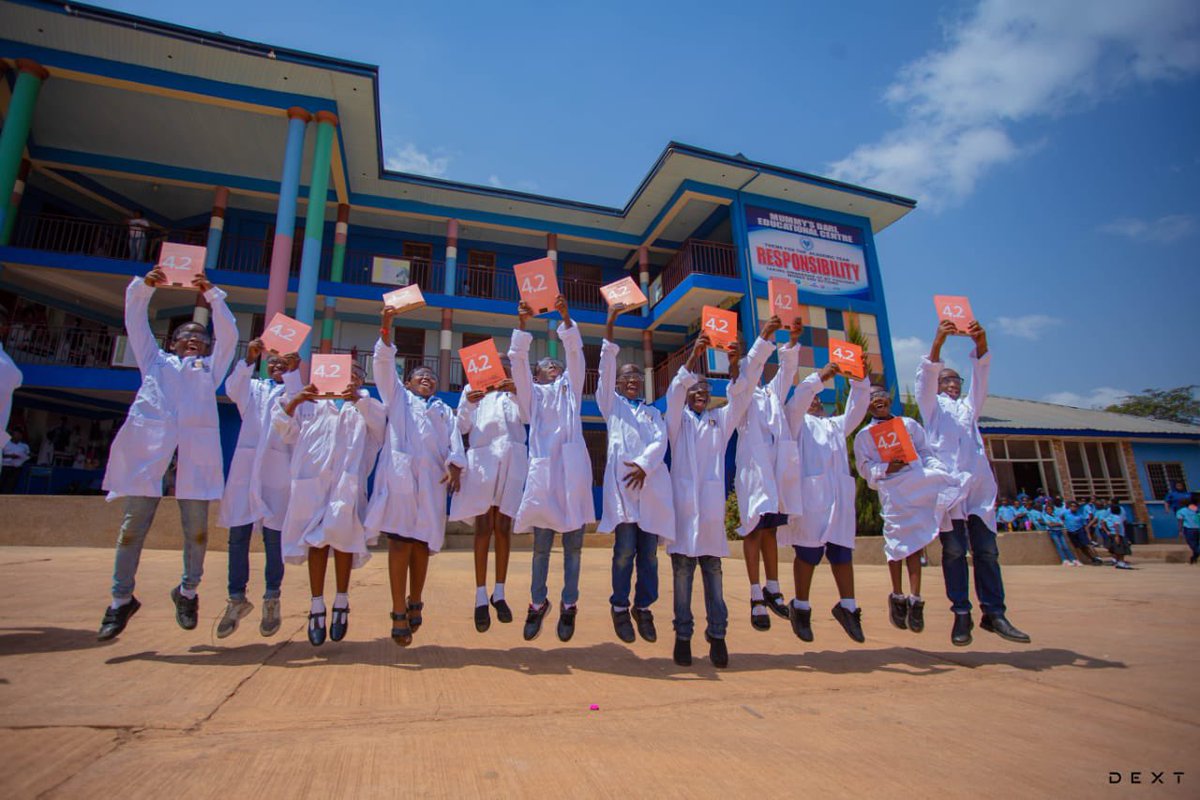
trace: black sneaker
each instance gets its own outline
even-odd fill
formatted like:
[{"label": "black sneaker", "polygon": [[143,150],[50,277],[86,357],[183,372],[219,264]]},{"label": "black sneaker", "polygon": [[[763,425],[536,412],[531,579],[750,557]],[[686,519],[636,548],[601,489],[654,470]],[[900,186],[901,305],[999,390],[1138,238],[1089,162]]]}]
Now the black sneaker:
[{"label": "black sneaker", "polygon": [[481,633],[485,632],[490,628],[491,618],[488,605],[484,605],[476,606],[474,610],[474,621],[476,630]]},{"label": "black sneaker", "polygon": [[729,659],[726,643],[723,638],[712,638],[707,633],[705,637],[710,646],[709,658],[715,668],[727,668]]},{"label": "black sneaker", "polygon": [[859,643],[865,642],[865,637],[862,630],[861,621],[862,609],[858,608],[853,612],[851,612],[839,603],[832,608],[832,614],[836,620],[840,623],[847,634],[850,638]]},{"label": "black sneaker", "polygon": [[673,655],[674,663],[679,666],[692,666],[692,655],[690,645],[690,640],[676,638]]},{"label": "black sneaker", "polygon": [[914,600],[910,598],[908,602],[908,607],[907,622],[909,630],[915,633],[919,633],[923,631],[924,627],[923,610],[925,604],[923,600]]},{"label": "black sneaker", "polygon": [[491,605],[495,608],[498,621],[505,624],[511,623],[513,619],[512,611],[504,599],[497,600],[493,597],[490,601]]},{"label": "black sneaker", "polygon": [[639,609],[635,607],[632,611],[633,616],[636,623],[638,633],[644,641],[652,643],[657,642],[657,634],[652,611],[649,609]]},{"label": "black sneaker", "polygon": [[799,638],[805,642],[812,642],[814,637],[811,625],[811,609],[799,609],[793,604],[789,604],[789,616],[793,632]]},{"label": "black sneaker", "polygon": [[181,594],[180,587],[176,586],[171,591],[170,596],[176,610],[176,620],[179,626],[187,631],[197,628],[199,597],[187,598]]},{"label": "black sneaker", "polygon": [[767,613],[755,614],[755,609],[759,607],[766,607],[768,604],[766,600],[754,600],[750,600],[751,612],[750,616],[752,628],[759,631],[766,631],[770,629],[770,617]]},{"label": "black sneaker", "polygon": [[106,608],[97,637],[99,641],[108,641],[119,635],[125,628],[129,619],[140,609],[141,604],[135,597],[131,597],[129,602],[114,610],[110,605]]},{"label": "black sneaker", "polygon": [[974,626],[973,621],[969,612],[956,612],[951,634],[951,640],[953,645],[958,646],[967,646],[971,644],[973,639],[971,632]]},{"label": "black sneaker", "polygon": [[349,607],[339,608],[335,606],[332,610],[329,628],[329,637],[331,641],[337,642],[343,640],[348,631],[348,616],[350,611]]},{"label": "black sneaker", "polygon": [[897,628],[902,630],[907,629],[907,622],[908,608],[907,599],[904,595],[898,596],[890,594],[888,600],[890,622]]},{"label": "black sneaker", "polygon": [[573,606],[569,608],[560,607],[560,616],[557,625],[556,633],[561,642],[567,642],[573,637],[575,630],[575,622],[577,611],[577,606]]},{"label": "black sneaker", "polygon": [[1020,643],[1031,643],[1031,636],[1017,629],[1002,615],[995,615],[983,614],[980,625],[985,631],[993,632],[1009,641]]},{"label": "black sneaker", "polygon": [[542,605],[538,608],[530,607],[524,626],[523,635],[524,640],[531,641],[535,639],[540,635],[544,618],[550,607],[548,601],[544,601]]},{"label": "black sneaker", "polygon": [[772,592],[764,587],[763,592],[768,608],[778,616],[784,619],[789,619],[788,603],[781,592]]},{"label": "black sneaker", "polygon": [[619,639],[626,643],[633,643],[636,637],[629,609],[619,611],[614,609],[611,612],[615,632]]}]

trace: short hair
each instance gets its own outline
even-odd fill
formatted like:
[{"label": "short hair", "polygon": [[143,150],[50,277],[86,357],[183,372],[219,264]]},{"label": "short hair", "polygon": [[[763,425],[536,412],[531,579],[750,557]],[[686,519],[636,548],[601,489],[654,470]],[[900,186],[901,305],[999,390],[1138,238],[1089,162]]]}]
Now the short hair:
[{"label": "short hair", "polygon": [[617,376],[619,377],[625,374],[635,375],[639,377],[643,377],[642,372],[642,368],[635,363],[629,362],[618,367]]},{"label": "short hair", "polygon": [[711,392],[711,387],[708,381],[704,379],[700,379],[688,389],[688,394],[703,389]]},{"label": "short hair", "polygon": [[891,392],[890,388],[880,383],[871,383],[869,393],[884,392],[890,396]]},{"label": "short hair", "polygon": [[566,370],[565,365],[562,361],[556,358],[548,357],[544,357],[537,362],[536,367],[537,371],[553,366],[557,367],[559,371],[565,373]]}]

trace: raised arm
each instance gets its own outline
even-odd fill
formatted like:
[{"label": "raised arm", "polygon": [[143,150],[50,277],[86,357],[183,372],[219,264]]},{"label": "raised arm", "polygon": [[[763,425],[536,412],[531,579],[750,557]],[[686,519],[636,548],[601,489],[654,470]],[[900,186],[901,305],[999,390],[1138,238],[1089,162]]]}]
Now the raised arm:
[{"label": "raised arm", "polygon": [[533,401],[533,383],[529,360],[529,351],[532,341],[532,335],[523,330],[519,329],[513,331],[508,352],[517,403],[523,419],[530,421]]},{"label": "raised arm", "polygon": [[144,278],[138,277],[132,279],[126,290],[124,315],[128,344],[133,353],[139,369],[143,372],[157,359],[161,349],[150,327],[148,316],[149,305],[158,281],[163,279],[161,271],[155,269]]},{"label": "raised arm", "polygon": [[207,283],[202,277],[197,277],[197,282],[202,281],[208,287],[203,293],[211,308],[214,333],[214,340],[211,361],[214,384],[219,384],[225,377],[233,360],[236,350],[238,338],[236,319],[226,303],[226,292],[218,287]]},{"label": "raised arm", "polygon": [[727,391],[728,401],[726,406],[714,412],[722,425],[724,434],[728,438],[741,422],[753,398],[754,389],[758,386],[764,366],[769,356],[775,349],[775,343],[760,336],[755,341],[746,357],[747,365],[740,373],[737,379],[730,383]]},{"label": "raised arm", "polygon": [[[254,369],[248,354],[247,359],[238,362],[225,380],[225,391],[229,398],[234,402],[243,418],[249,413],[253,413],[251,396],[251,391]],[[253,348],[253,341],[250,347]]]},{"label": "raised arm", "polygon": [[805,379],[798,384],[791,398],[785,404],[785,414],[794,437],[799,435],[804,418],[813,400],[823,389],[826,374],[833,374],[834,368],[828,364],[823,370],[809,374]]},{"label": "raised arm", "polygon": [[844,413],[833,421],[841,427],[843,437],[847,436],[860,425],[868,412],[870,381],[869,376],[859,380],[850,380],[850,390]]},{"label": "raised arm", "polygon": [[798,369],[799,351],[799,344],[790,343],[778,349],[779,359],[779,366],[770,384],[771,391],[779,398],[781,402],[787,400],[787,392],[793,384]]},{"label": "raised arm", "polygon": [[[565,362],[566,372],[577,409],[581,406],[586,375],[586,365],[583,349],[582,338],[578,327],[567,315],[565,319],[558,327],[558,334],[565,352]],[[566,302],[560,297],[561,304],[560,313],[566,314]]]},{"label": "raised arm", "polygon": [[602,343],[599,364],[599,380],[596,395],[596,402],[602,417],[606,419],[610,416],[614,404],[617,367],[617,356],[621,348],[609,339],[605,339]]},{"label": "raised arm", "polygon": [[461,435],[469,433],[474,425],[475,417],[478,408],[477,404],[468,399],[472,392],[470,385],[466,383],[463,387],[456,410],[455,419],[455,428],[460,435],[459,439],[461,443]]},{"label": "raised arm", "polygon": [[971,384],[968,390],[967,398],[970,405],[973,422],[977,423],[986,400],[990,368],[991,354],[986,342],[986,335],[977,323],[972,323],[972,330],[978,329],[979,336],[976,340],[976,350],[971,354],[972,370]]},{"label": "raised arm", "polygon": [[377,388],[383,403],[388,408],[392,407],[393,400],[399,398],[402,404],[407,400],[406,389],[401,383],[396,368],[396,347],[381,336],[376,343],[373,354],[373,370]]},{"label": "raised arm", "polygon": [[688,391],[701,379],[696,372],[703,360],[708,344],[708,337],[702,334],[695,341],[687,362],[680,367],[667,390],[666,403],[667,408],[666,421],[668,436],[671,440],[679,434]]}]

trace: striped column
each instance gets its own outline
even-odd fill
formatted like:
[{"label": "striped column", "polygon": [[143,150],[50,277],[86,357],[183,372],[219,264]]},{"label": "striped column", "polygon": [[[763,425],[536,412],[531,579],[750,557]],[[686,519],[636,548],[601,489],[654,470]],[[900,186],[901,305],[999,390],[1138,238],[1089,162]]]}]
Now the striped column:
[{"label": "striped column", "polygon": [[[639,282],[642,293],[649,299],[649,258],[648,247],[642,245],[638,250],[639,276]],[[643,316],[649,316],[650,312],[650,304],[648,303],[640,309]]]},{"label": "striped column", "polygon": [[444,283],[444,295],[453,296],[457,294],[457,285],[456,274],[459,226],[458,221],[450,218],[447,222]]},{"label": "striped column", "polygon": [[49,72],[36,62],[26,59],[17,59],[16,64],[18,73],[12,93],[3,127],[0,131],[0,198],[4,199],[0,204],[0,245],[7,245],[15,220],[15,213],[7,199],[12,197],[18,179],[30,129],[37,98],[42,84],[49,76]]},{"label": "striped column", "polygon": [[[348,232],[348,219],[350,208],[348,204],[338,204],[331,263],[331,281],[338,283],[343,281],[345,255]],[[321,340],[319,353],[332,353],[337,297],[324,295],[324,304]]]},{"label": "striped column", "polygon": [[[206,273],[210,273],[216,267],[223,234],[224,222],[229,195],[229,189],[225,187],[216,187],[214,194],[214,204],[210,221],[210,226],[206,243],[206,255],[204,269]],[[202,294],[198,293],[194,312],[193,321],[207,326],[211,315],[209,306]]]},{"label": "striped column", "polygon": [[0,242],[7,244],[11,239],[12,232],[15,226],[17,215],[26,185],[31,167],[31,162],[27,159],[21,159],[17,177],[15,181],[8,209],[3,219],[3,228],[0,232]]},{"label": "striped column", "polygon": [[[338,119],[332,112],[320,111],[316,115],[317,128],[309,190],[296,308],[296,319],[308,325],[314,325],[316,293],[325,220],[326,202],[329,184],[334,134]],[[308,362],[312,348],[311,336],[301,348],[301,359]]]},{"label": "striped column", "polygon": [[[552,358],[558,358],[558,341],[555,335],[556,323],[551,319],[547,320],[548,342],[548,355]],[[556,233],[548,233],[546,237],[547,247],[546,255],[554,264],[556,276],[557,274],[558,260],[557,237]]]},{"label": "striped column", "polygon": [[652,403],[655,399],[654,392],[653,369],[654,364],[652,332],[649,328],[642,331],[644,384],[645,400]]},{"label": "striped column", "polygon": [[449,391],[451,360],[453,309],[443,307],[441,315],[441,328],[439,334],[439,391]]},{"label": "striped column", "polygon": [[289,119],[271,259],[265,318],[269,322],[277,313],[285,311],[296,217],[296,204],[301,170],[306,127],[311,118],[310,112],[298,107],[292,107],[286,112]]}]

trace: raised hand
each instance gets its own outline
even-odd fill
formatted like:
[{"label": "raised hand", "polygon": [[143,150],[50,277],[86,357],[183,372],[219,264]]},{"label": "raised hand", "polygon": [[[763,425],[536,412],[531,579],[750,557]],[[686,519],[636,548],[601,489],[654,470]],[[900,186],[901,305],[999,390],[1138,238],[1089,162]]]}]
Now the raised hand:
[{"label": "raised hand", "polygon": [[687,363],[688,370],[695,373],[703,361],[706,351],[710,346],[710,341],[707,334],[702,333],[697,337]]},{"label": "raised hand", "polygon": [[487,392],[480,390],[470,390],[466,397],[467,401],[473,404],[477,404],[486,396]]},{"label": "raised hand", "polygon": [[206,292],[213,287],[213,284],[207,280],[205,275],[202,271],[192,279],[192,286],[202,293]]},{"label": "raised hand", "polygon": [[840,366],[833,363],[828,363],[818,372],[822,382],[827,382],[835,376],[838,375],[843,374]]},{"label": "raised hand", "polygon": [[554,308],[562,316],[565,327],[571,327],[573,323],[570,317],[568,304],[565,296],[560,294],[556,298],[554,304]]},{"label": "raised hand", "polygon": [[165,274],[160,268],[155,267],[143,278],[145,284],[151,288],[155,288],[159,285],[166,283],[167,279]]},{"label": "raised hand", "polygon": [[797,315],[789,328],[789,343],[794,346],[799,341],[804,329],[804,325],[802,320],[799,315]]},{"label": "raised hand", "polygon": [[529,318],[533,316],[533,310],[526,301],[522,300],[518,303],[518,323],[519,329],[523,331],[526,330],[526,324]]},{"label": "raised hand", "polygon": [[773,342],[775,333],[782,328],[782,321],[777,315],[773,315],[763,323],[762,329],[760,335],[763,340]]},{"label": "raised hand", "polygon": [[265,348],[265,346],[261,338],[255,338],[248,343],[245,361],[248,365],[253,365],[258,362]]}]

